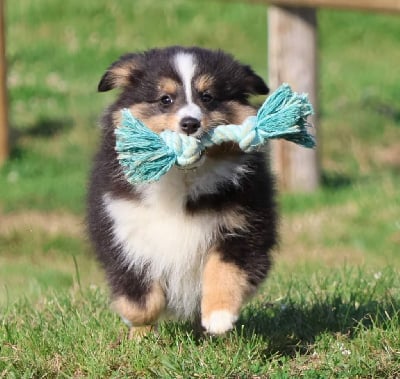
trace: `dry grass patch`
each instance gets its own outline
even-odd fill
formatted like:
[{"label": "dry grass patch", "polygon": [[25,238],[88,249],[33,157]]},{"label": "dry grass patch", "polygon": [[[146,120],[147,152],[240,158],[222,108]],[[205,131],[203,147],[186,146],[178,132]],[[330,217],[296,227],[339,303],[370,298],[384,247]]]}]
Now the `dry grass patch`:
[{"label": "dry grass patch", "polygon": [[67,236],[79,238],[83,236],[84,226],[83,218],[66,212],[59,212],[55,211],[51,212],[46,212],[35,210],[25,210],[8,213],[0,213],[0,235],[6,236],[18,231],[31,233],[37,231],[42,231],[50,235],[62,234]]},{"label": "dry grass patch", "polygon": [[365,264],[365,258],[364,253],[360,249],[340,246],[327,246],[326,242],[324,238],[327,234],[337,236],[347,232],[348,223],[342,221],[356,216],[358,211],[357,203],[349,203],[344,205],[336,207],[324,208],[320,210],[293,215],[288,215],[283,218],[281,226],[281,242],[278,251],[278,261],[290,265],[308,262],[321,264],[331,266],[341,266],[345,263],[352,264]]}]

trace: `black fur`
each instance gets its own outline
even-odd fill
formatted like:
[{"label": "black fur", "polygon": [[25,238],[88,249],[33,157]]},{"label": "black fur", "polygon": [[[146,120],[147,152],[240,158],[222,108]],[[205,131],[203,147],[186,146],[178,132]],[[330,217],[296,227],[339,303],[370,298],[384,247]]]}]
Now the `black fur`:
[{"label": "black fur", "polygon": [[[126,181],[119,166],[114,148],[115,143],[113,115],[119,109],[133,105],[146,103],[152,108],[150,113],[164,112],[157,101],[157,84],[160,77],[167,77],[179,82],[180,78],[171,63],[171,58],[179,52],[191,53],[196,57],[197,65],[196,75],[208,73],[217,79],[213,89],[214,101],[210,104],[201,104],[194,94],[194,101],[199,104],[204,112],[216,110],[226,115],[229,122],[231,102],[247,106],[249,94],[268,94],[268,88],[262,79],[254,73],[250,67],[244,66],[222,51],[213,51],[197,48],[172,47],[165,49],[156,49],[140,54],[129,54],[122,57],[107,70],[98,86],[99,91],[107,91],[118,86],[123,88],[117,100],[106,112],[102,121],[102,141],[95,159],[90,181],[88,197],[88,230],[97,255],[107,274],[113,296],[124,295],[138,304],[144,304],[149,285],[145,270],[132,267],[122,259],[121,246],[115,239],[113,233],[113,221],[105,210],[102,197],[107,193],[116,198],[122,198],[141,203],[142,192]],[[189,189],[186,197],[185,212],[195,217],[206,212],[217,214],[225,210],[236,208],[244,209],[249,224],[247,229],[223,232],[216,245],[224,260],[235,264],[247,273],[249,282],[255,288],[266,276],[271,264],[270,252],[276,242],[276,231],[277,219],[273,185],[273,181],[262,153],[244,155],[248,173],[242,176],[238,185],[228,181],[219,185],[217,192],[194,195]],[[115,69],[125,67],[125,78],[117,78]],[[239,157],[244,153],[233,152]]]}]

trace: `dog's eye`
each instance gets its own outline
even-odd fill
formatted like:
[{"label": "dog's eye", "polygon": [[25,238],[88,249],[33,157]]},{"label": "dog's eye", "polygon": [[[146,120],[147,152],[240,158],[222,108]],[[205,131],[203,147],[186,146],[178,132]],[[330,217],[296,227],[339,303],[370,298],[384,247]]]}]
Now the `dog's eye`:
[{"label": "dog's eye", "polygon": [[173,103],[173,101],[172,97],[168,95],[165,95],[160,98],[160,102],[164,105],[169,105]]},{"label": "dog's eye", "polygon": [[213,101],[213,97],[207,92],[205,92],[200,95],[201,102],[202,101],[204,103],[211,103],[209,102]]}]

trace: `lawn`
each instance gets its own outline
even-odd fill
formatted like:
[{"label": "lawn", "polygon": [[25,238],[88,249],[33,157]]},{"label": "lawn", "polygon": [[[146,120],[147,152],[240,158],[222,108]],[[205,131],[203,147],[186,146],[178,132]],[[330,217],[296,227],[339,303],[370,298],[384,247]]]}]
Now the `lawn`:
[{"label": "lawn", "polygon": [[86,184],[90,163],[98,138],[97,122],[103,109],[116,95],[96,93],[97,82],[109,64],[124,52],[177,44],[222,48],[250,65],[266,79],[267,68],[265,7],[234,2],[172,0],[168,2],[129,0],[115,2],[100,0],[57,2],[49,0],[7,1],[7,52],[12,148],[10,160],[0,169],[0,377],[244,377],[323,377],[400,377],[400,191],[400,72],[398,68],[400,24],[397,16],[323,10],[318,13],[320,57],[320,148],[323,171],[323,186],[314,194],[280,194],[279,200],[281,211],[281,243],[275,254],[274,270],[260,292],[244,310],[235,330],[225,338],[197,337],[186,324],[166,323],[161,325],[159,333],[139,343],[126,340],[124,326],[108,308],[107,292],[102,274],[93,258],[85,233],[84,217]]}]

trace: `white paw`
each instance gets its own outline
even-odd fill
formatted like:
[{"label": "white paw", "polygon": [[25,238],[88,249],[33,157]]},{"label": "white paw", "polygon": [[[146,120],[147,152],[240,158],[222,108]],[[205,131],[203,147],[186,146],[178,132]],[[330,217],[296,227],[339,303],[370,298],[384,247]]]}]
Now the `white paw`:
[{"label": "white paw", "polygon": [[207,333],[214,334],[222,334],[232,329],[238,317],[227,310],[218,310],[213,312],[207,317],[202,317],[202,325],[206,330]]}]

